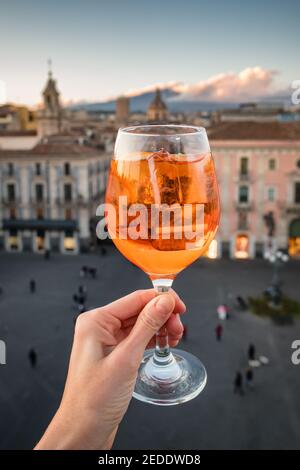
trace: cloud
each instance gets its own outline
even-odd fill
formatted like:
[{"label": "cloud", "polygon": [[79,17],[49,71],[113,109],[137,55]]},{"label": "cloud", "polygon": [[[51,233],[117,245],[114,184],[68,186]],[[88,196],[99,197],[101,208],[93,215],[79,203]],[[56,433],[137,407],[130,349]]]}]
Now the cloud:
[{"label": "cloud", "polygon": [[181,82],[177,81],[172,81],[168,82],[160,82],[150,85],[145,86],[141,88],[130,89],[124,93],[124,96],[131,97],[142,95],[142,94],[152,92],[159,88],[160,90],[169,89],[176,91],[179,88],[184,86]]},{"label": "cloud", "polygon": [[231,72],[223,73],[213,76],[206,80],[200,81],[194,84],[185,84],[181,82],[175,81],[164,83],[158,83],[141,88],[128,90],[125,95],[129,97],[136,96],[148,92],[154,91],[157,87],[163,90],[171,89],[179,94],[169,99],[175,101],[181,100],[225,102],[227,101],[232,102],[250,101],[264,97],[271,96],[277,92],[275,85],[275,81],[278,71],[255,66],[246,68],[239,73]]},{"label": "cloud", "polygon": [[279,73],[275,70],[265,69],[258,67],[249,67],[243,70],[239,74],[233,72],[223,73],[212,77],[207,80],[199,82],[193,85],[178,86],[176,91],[181,91],[180,99],[186,99],[214,101],[241,101],[255,99],[271,94],[274,90],[274,78]]}]

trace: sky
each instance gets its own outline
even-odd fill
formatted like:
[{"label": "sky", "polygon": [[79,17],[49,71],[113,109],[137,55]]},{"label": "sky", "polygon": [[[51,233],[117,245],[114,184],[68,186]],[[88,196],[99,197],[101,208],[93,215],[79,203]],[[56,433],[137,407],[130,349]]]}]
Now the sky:
[{"label": "sky", "polygon": [[299,49],[300,44],[299,35],[300,1],[296,0],[254,0],[250,1],[222,0],[217,1],[187,0],[27,0],[0,0],[0,98],[19,103],[33,105],[41,101],[41,91],[47,78],[47,60],[51,57],[53,73],[64,101],[102,101],[126,92],[130,94],[158,83],[162,84],[172,82],[186,95],[198,95],[225,99],[239,90],[249,98],[256,93],[268,93],[289,87],[292,81],[300,78]]}]

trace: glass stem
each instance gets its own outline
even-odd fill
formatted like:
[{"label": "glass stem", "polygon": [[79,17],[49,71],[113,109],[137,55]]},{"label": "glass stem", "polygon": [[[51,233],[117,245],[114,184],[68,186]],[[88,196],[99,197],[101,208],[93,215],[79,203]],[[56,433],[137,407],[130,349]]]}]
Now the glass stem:
[{"label": "glass stem", "polygon": [[[162,365],[168,363],[172,360],[172,356],[168,342],[167,327],[163,326],[156,335],[156,345],[153,359],[155,363]],[[157,295],[160,295],[168,292],[171,286],[167,285],[154,285]]]}]

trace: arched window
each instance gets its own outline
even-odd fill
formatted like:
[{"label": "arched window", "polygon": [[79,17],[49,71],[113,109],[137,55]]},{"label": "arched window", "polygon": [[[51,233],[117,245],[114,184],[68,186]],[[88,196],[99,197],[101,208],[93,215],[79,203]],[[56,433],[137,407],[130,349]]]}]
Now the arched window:
[{"label": "arched window", "polygon": [[249,238],[247,234],[240,234],[236,236],[235,247],[235,257],[237,258],[244,259],[249,257]]}]

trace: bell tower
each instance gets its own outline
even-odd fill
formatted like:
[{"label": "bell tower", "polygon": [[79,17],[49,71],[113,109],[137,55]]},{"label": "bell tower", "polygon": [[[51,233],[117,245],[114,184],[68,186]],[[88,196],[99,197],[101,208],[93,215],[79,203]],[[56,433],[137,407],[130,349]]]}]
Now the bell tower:
[{"label": "bell tower", "polygon": [[42,93],[43,101],[43,106],[42,110],[38,114],[38,133],[40,137],[48,136],[59,133],[61,129],[61,110],[60,101],[59,97],[60,95],[57,89],[56,82],[53,78],[52,72],[52,68],[51,59],[48,62],[48,79],[45,87]]}]

